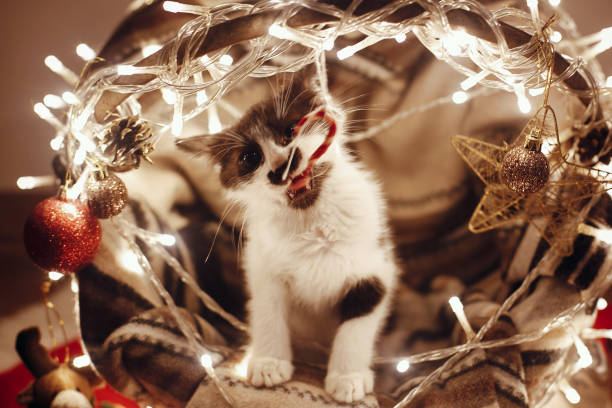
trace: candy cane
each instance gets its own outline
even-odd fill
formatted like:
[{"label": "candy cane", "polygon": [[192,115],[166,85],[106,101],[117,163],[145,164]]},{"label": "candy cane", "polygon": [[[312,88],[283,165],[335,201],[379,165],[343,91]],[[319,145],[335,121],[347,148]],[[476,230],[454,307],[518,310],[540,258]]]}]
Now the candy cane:
[{"label": "candy cane", "polygon": [[304,116],[295,127],[293,133],[294,137],[297,137],[306,123],[312,119],[323,119],[327,121],[329,125],[329,130],[323,142],[309,158],[307,167],[298,175],[294,178],[288,190],[296,192],[308,188],[307,183],[311,172],[316,162],[328,149],[332,142],[337,130],[337,126],[335,120],[331,116],[326,113],[325,109],[321,109],[317,111]]}]

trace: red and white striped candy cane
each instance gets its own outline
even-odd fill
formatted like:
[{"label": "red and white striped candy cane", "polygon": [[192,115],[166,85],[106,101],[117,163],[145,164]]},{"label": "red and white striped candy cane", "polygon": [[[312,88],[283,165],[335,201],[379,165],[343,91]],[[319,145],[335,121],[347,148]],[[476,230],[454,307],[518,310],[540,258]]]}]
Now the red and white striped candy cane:
[{"label": "red and white striped candy cane", "polygon": [[327,121],[329,125],[329,130],[323,142],[309,158],[307,167],[298,176],[294,177],[289,189],[295,191],[299,191],[307,187],[308,178],[316,162],[328,149],[332,142],[337,130],[337,126],[333,117],[326,113],[324,108],[304,116],[295,127],[293,133],[296,138],[307,122],[313,119],[322,119]]}]

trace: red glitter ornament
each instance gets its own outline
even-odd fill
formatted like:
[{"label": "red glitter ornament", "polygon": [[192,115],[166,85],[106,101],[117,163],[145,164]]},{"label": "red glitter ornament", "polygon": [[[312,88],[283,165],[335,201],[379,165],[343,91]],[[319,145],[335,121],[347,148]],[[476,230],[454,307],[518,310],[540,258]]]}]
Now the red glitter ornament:
[{"label": "red glitter ornament", "polygon": [[101,230],[99,222],[86,205],[79,202],[52,197],[38,203],[27,219],[24,228],[24,241],[26,249],[31,258],[37,265],[46,270],[53,270],[64,273],[73,272],[92,261],[99,247],[101,238]]}]

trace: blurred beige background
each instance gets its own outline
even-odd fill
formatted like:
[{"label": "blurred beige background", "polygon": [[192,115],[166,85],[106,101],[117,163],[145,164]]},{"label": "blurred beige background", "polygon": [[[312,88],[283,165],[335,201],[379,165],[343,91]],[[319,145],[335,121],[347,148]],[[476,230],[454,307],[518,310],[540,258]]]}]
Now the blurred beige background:
[{"label": "blurred beige background", "polygon": [[[65,65],[78,72],[84,63],[75,54],[75,46],[84,41],[95,50],[99,50],[124,14],[130,0],[105,0],[101,1],[83,0],[19,0],[2,2],[2,13],[5,17],[0,29],[4,44],[1,48],[0,81],[2,92],[0,102],[0,191],[7,192],[16,190],[16,180],[19,176],[50,174],[50,162],[53,155],[48,143],[54,135],[53,129],[34,114],[31,107],[48,93],[60,94],[68,88],[61,79],[46,68],[43,63],[45,56],[53,54],[60,58]],[[575,18],[582,34],[592,33],[606,26],[612,26],[612,0],[563,0],[562,4]],[[599,58],[607,75],[612,75],[612,52],[609,50]]]}]

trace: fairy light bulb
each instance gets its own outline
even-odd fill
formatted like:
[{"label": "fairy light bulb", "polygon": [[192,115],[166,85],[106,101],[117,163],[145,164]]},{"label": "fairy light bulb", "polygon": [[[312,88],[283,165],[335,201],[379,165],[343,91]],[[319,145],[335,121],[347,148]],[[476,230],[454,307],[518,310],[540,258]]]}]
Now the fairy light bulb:
[{"label": "fairy light bulb", "polygon": [[118,75],[133,75],[137,73],[137,68],[131,65],[118,65],[116,69]]},{"label": "fairy light bulb", "polygon": [[462,91],[456,91],[458,92],[454,92],[452,96],[452,101],[456,104],[462,104],[464,103],[468,100],[468,96],[466,92]]},{"label": "fairy light bulb", "polygon": [[48,274],[48,278],[52,281],[57,281],[61,279],[65,276],[64,274],[56,271],[49,271]]},{"label": "fairy light bulb", "polygon": [[47,120],[54,118],[53,114],[50,111],[43,103],[37,102],[33,107],[34,112],[42,119]]},{"label": "fairy light bulb", "polygon": [[138,255],[137,257],[136,253],[130,250],[125,250],[119,255],[119,260],[121,264],[125,269],[138,275],[143,275],[144,272],[139,262]]},{"label": "fairy light bulb", "polygon": [[400,361],[399,361],[396,366],[396,370],[400,373],[405,373],[410,368],[410,364],[408,360],[404,359]]},{"label": "fairy light bulb", "polygon": [[561,0],[549,0],[549,4],[554,7],[556,7],[560,5]]},{"label": "fairy light bulb", "polygon": [[64,136],[60,134],[60,135],[57,136],[50,141],[50,145],[51,149],[55,151],[59,151],[61,148],[63,144],[64,140]]},{"label": "fairy light bulb", "polygon": [[221,65],[230,66],[232,65],[233,61],[233,57],[227,54],[225,54],[220,57],[219,62]]},{"label": "fairy light bulb", "polygon": [[527,0],[527,5],[530,9],[534,9],[538,8],[538,0]]},{"label": "fairy light bulb", "polygon": [[171,246],[175,245],[176,241],[176,239],[173,235],[167,234],[160,234],[157,238],[157,242],[158,242],[162,245],[167,246]]},{"label": "fairy light bulb", "polygon": [[587,347],[583,341],[575,334],[573,334],[574,343],[576,348],[577,353],[579,358],[576,364],[580,368],[585,368],[590,366],[593,362],[592,357]]},{"label": "fairy light bulb", "polygon": [[397,35],[393,38],[397,41],[395,42],[401,43],[405,41],[407,37],[405,33],[402,33]]},{"label": "fairy light bulb", "polygon": [[16,184],[19,189],[23,190],[27,190],[34,189],[40,187],[53,185],[56,180],[54,176],[22,176],[17,179]]},{"label": "fairy light bulb", "polygon": [[608,303],[606,299],[604,298],[599,298],[597,301],[596,306],[597,310],[604,310],[608,307]]},{"label": "fairy light bulb", "polygon": [[553,31],[550,37],[550,40],[554,43],[559,43],[562,39],[562,34],[558,31]]},{"label": "fairy light bulb", "polygon": [[452,310],[456,316],[458,321],[465,333],[468,340],[474,338],[475,334],[465,314],[463,305],[460,299],[456,296],[452,296],[448,301],[450,306]]},{"label": "fairy light bulb", "polygon": [[60,72],[64,67],[63,63],[55,56],[53,55],[48,55],[44,60],[45,65],[52,71],[56,73]]},{"label": "fairy light bulb", "polygon": [[167,104],[170,105],[174,105],[177,101],[177,96],[175,91],[171,89],[167,88],[163,88],[161,89],[162,95],[162,97]]},{"label": "fairy light bulb", "polygon": [[525,89],[522,84],[516,84],[514,87],[514,91],[517,98],[517,104],[520,112],[525,114],[530,112],[532,107],[530,102],[526,95]]},{"label": "fairy light bulb", "polygon": [[86,44],[85,43],[81,43],[77,45],[76,50],[75,50],[77,55],[82,59],[87,62],[93,60],[96,56],[96,54],[94,50]]},{"label": "fairy light bulb", "polygon": [[164,1],[163,5],[163,9],[166,11],[173,13],[177,13],[181,11],[183,7],[184,6],[180,3],[173,1]]},{"label": "fairy light bulb", "polygon": [[77,368],[82,368],[90,365],[91,364],[91,360],[89,356],[87,355],[80,355],[82,356],[75,357],[72,362],[73,366]]},{"label": "fairy light bulb", "polygon": [[612,88],[612,76],[608,76],[606,80],[605,86],[609,88]]},{"label": "fairy light bulb", "polygon": [[52,94],[48,94],[44,96],[43,101],[44,105],[52,109],[60,109],[64,107],[65,103],[63,99],[56,95]]},{"label": "fairy light bulb", "polygon": [[207,369],[212,369],[213,365],[212,359],[210,355],[211,354],[205,353],[200,357],[200,361],[201,365]]},{"label": "fairy light bulb", "polygon": [[335,43],[335,39],[331,38],[325,40],[322,45],[324,50],[327,51],[331,51],[333,48]]},{"label": "fairy light bulb", "polygon": [[482,71],[478,73],[477,73],[470,76],[460,83],[460,87],[465,91],[466,91],[472,88],[489,74],[489,72],[485,70]]},{"label": "fairy light bulb", "polygon": [[581,399],[580,395],[565,379],[561,379],[558,384],[560,389],[563,393],[566,399],[572,404],[577,404],[579,403]]},{"label": "fairy light bulb", "polygon": [[62,98],[65,102],[66,103],[70,105],[78,105],[80,102],[77,96],[73,93],[69,91],[66,91],[62,93]]},{"label": "fairy light bulb", "polygon": [[163,47],[159,44],[150,44],[143,47],[142,50],[143,57],[145,58],[149,56],[154,54],[162,48]]}]

